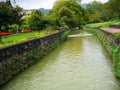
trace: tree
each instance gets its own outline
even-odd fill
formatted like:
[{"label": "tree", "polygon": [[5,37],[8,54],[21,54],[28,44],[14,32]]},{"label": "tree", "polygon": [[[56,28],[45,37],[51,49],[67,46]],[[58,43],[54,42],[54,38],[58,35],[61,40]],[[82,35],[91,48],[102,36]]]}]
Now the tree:
[{"label": "tree", "polygon": [[33,12],[32,10],[30,14],[27,18],[27,23],[30,29],[34,30],[38,30],[43,29],[42,21],[43,23],[42,15],[40,10],[33,10]]},{"label": "tree", "polygon": [[[20,20],[21,17],[19,13],[22,9],[18,6],[17,7],[13,7],[11,4],[10,0],[5,1],[7,2],[0,2],[0,18],[1,16],[0,21],[0,33],[3,29],[2,30],[3,25],[6,29],[8,26],[9,25],[16,23]],[[2,40],[0,35],[0,43],[2,43]],[[4,28],[4,30],[5,30],[5,29]]]},{"label": "tree", "polygon": [[[43,24],[43,29],[47,28],[52,26],[53,27],[55,23],[54,18],[53,16],[48,14],[44,14],[42,17],[43,21],[42,26]],[[55,26],[54,28],[56,29]]]},{"label": "tree", "polygon": [[103,3],[96,1],[92,1],[94,2],[89,3],[86,8],[86,14],[88,14],[87,17],[88,15],[88,19],[89,21],[87,22],[93,22],[91,23],[96,22],[105,21],[106,19],[106,12],[104,10],[104,4],[101,4]]},{"label": "tree", "polygon": [[83,19],[82,14],[82,10],[83,10],[81,6],[77,1],[81,1],[79,0],[58,0],[55,4],[52,10],[52,15],[58,19],[59,19],[59,21],[61,24],[64,23],[70,28],[73,28],[81,25],[82,17]]},{"label": "tree", "polygon": [[106,7],[105,8],[107,12],[107,16],[109,16],[111,18],[116,19],[120,19],[120,0],[109,0],[109,2],[105,4]]},{"label": "tree", "polygon": [[100,22],[100,12],[95,10],[93,14],[91,14],[89,18],[89,22],[91,22],[95,23]]},{"label": "tree", "polygon": [[12,7],[12,5],[10,0],[6,0],[6,4]]},{"label": "tree", "polygon": [[73,10],[71,10],[66,7],[62,7],[59,12],[59,19],[61,23],[65,23],[68,27],[69,25],[69,29],[70,28],[77,26],[76,24],[76,20],[74,12],[71,11]]}]

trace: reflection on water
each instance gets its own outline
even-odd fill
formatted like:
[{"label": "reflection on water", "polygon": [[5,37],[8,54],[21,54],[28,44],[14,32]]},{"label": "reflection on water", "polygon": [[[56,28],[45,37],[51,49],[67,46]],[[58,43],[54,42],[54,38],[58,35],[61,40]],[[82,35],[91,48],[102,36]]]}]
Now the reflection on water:
[{"label": "reflection on water", "polygon": [[84,34],[89,34],[87,33],[82,33],[83,36],[81,37],[80,35],[82,34],[78,34],[79,37],[77,37],[71,38],[57,49],[45,57],[37,63],[21,73],[21,74],[15,77],[15,79],[6,84],[1,90],[120,90],[120,86],[118,81],[115,78],[113,73],[112,62],[111,58],[109,56],[106,52],[102,47],[98,40],[97,41],[96,37],[89,35],[85,36]]},{"label": "reflection on water", "polygon": [[85,36],[87,37],[88,36],[93,36],[93,35],[85,32],[81,32],[81,33],[78,34],[78,33],[67,36],[70,38],[71,37],[79,37],[82,36],[80,37]]}]

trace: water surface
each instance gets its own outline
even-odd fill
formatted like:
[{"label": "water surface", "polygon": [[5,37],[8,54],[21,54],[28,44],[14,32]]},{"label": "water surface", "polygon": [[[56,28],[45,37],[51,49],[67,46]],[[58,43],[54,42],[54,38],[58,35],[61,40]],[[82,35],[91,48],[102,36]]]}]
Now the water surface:
[{"label": "water surface", "polygon": [[2,87],[0,90],[120,90],[120,85],[119,83],[114,76],[112,64],[112,60],[105,50],[104,49],[96,37],[87,33],[81,33],[79,34],[70,36],[69,40],[61,45],[61,46],[46,56],[37,63],[30,67],[26,70],[21,73],[17,76],[11,81]]}]

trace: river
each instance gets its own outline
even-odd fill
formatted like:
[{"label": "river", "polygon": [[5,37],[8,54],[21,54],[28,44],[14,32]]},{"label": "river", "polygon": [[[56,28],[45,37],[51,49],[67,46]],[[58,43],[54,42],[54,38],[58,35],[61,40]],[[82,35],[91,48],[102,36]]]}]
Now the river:
[{"label": "river", "polygon": [[53,51],[43,58],[37,63],[28,68],[24,71],[22,72],[18,75],[11,81],[5,84],[0,90],[120,90],[120,85],[118,81],[115,77],[113,72],[112,61],[111,57],[108,54],[102,46],[98,39],[94,36],[88,33],[84,32],[80,33],[79,33],[69,36],[69,37],[68,41],[67,41],[61,45],[55,50]]}]

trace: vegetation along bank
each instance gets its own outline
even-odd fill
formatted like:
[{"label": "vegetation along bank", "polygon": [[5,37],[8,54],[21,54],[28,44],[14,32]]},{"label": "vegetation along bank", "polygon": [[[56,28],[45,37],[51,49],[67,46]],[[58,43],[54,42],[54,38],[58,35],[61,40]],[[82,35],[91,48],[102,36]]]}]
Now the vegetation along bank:
[{"label": "vegetation along bank", "polygon": [[[38,61],[41,57],[45,55],[49,52],[57,47],[61,41],[61,40],[64,41],[65,39],[64,37],[68,35],[66,34],[62,35],[64,31],[41,38],[36,39],[32,39],[35,37],[29,38],[34,40],[28,40],[22,43],[10,46],[8,46],[12,44],[8,42],[13,42],[15,37],[16,38],[21,38],[23,34],[19,34],[19,31],[24,30],[30,30],[34,33],[35,32],[39,32],[39,34],[41,30],[60,30],[64,28],[65,29],[72,29],[76,28],[80,29],[82,25],[94,23],[99,23],[103,22],[116,20],[120,21],[120,9],[119,0],[109,0],[108,2],[104,3],[94,0],[93,2],[86,4],[84,8],[81,4],[81,0],[57,0],[54,5],[52,9],[47,13],[43,15],[39,9],[35,10],[29,10],[28,14],[23,14],[22,15],[23,9],[16,4],[12,4],[11,0],[7,0],[5,1],[1,1],[0,4],[0,46],[4,48],[0,48],[0,85],[11,79],[19,72],[23,70],[27,67]],[[119,35],[115,35],[98,30],[94,29],[87,28],[86,30],[93,33],[98,36],[101,41],[106,48],[113,57],[114,61],[113,60],[114,63],[115,73],[118,78],[120,78],[120,55],[119,57],[120,52],[119,39]],[[2,35],[9,34],[10,34],[11,32],[11,34],[16,33],[17,37],[13,35],[7,36],[7,37]],[[104,27],[108,26],[108,22]],[[5,47],[6,45],[2,45],[7,43],[7,47]],[[25,40],[19,40],[21,41],[19,42],[23,41]],[[24,37],[28,37],[28,35]],[[15,41],[18,42],[20,41]]]},{"label": "vegetation along bank", "polygon": [[116,33],[116,35],[114,32],[114,34],[103,30],[98,28],[84,27],[84,30],[91,33],[95,34],[99,39],[105,48],[109,53],[112,57],[113,59],[113,63],[115,75],[117,78],[120,78],[120,33]]},{"label": "vegetation along bank", "polygon": [[22,71],[28,67],[29,66],[37,62],[41,58],[45,55],[59,46],[60,42],[62,42],[66,40],[68,33],[69,32],[61,31],[60,32],[47,36],[41,38],[25,41],[25,42],[10,46],[1,48],[0,51],[1,54],[0,55],[0,84],[1,85],[10,80],[17,74],[21,71]]}]

